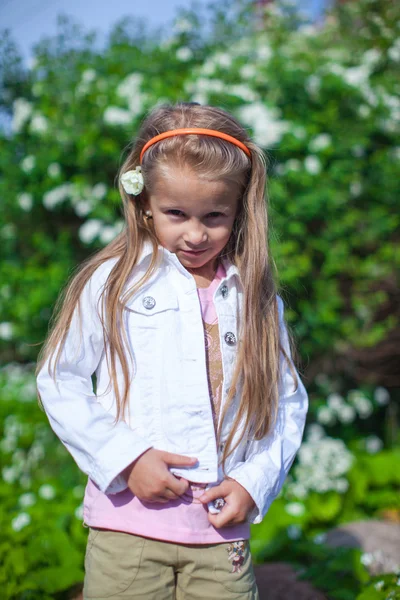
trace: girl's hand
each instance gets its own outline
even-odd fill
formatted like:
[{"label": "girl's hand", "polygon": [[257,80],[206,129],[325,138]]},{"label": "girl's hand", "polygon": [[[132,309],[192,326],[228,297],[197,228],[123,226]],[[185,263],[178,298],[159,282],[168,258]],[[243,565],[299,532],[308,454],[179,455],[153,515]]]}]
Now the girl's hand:
[{"label": "girl's hand", "polygon": [[154,503],[155,502],[165,503],[178,498],[189,488],[189,482],[185,479],[174,476],[169,470],[167,466],[193,466],[197,461],[197,459],[150,448],[124,470],[122,474],[126,477],[129,489],[142,501]]},{"label": "girl's hand", "polygon": [[203,504],[205,504],[218,498],[224,498],[225,504],[218,514],[214,514],[208,513],[208,518],[210,522],[214,527],[218,528],[231,525],[239,524],[245,522],[249,513],[255,506],[254,500],[244,487],[240,485],[237,481],[229,479],[225,479],[221,484],[208,490],[199,498]]}]

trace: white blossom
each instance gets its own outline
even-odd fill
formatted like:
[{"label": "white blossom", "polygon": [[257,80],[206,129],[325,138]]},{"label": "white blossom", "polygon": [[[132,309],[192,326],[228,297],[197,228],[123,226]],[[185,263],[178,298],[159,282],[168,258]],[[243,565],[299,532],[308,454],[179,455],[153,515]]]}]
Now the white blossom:
[{"label": "white blossom", "polygon": [[273,56],[273,52],[271,46],[265,43],[263,43],[263,44],[257,47],[256,50],[256,55],[259,60],[264,61],[268,61]]},{"label": "white blossom", "polygon": [[19,531],[31,523],[31,518],[29,514],[24,512],[22,512],[16,517],[11,521],[11,526],[13,530],[18,532]]},{"label": "white blossom", "polygon": [[23,508],[25,508],[34,505],[36,502],[36,498],[35,494],[31,492],[28,492],[21,495],[18,500],[19,505]]},{"label": "white blossom", "polygon": [[100,240],[103,244],[107,244],[111,242],[116,236],[120,234],[123,228],[124,224],[124,220],[119,220],[113,225],[104,225],[101,230],[99,236]]},{"label": "white blossom", "polygon": [[[348,484],[347,479],[344,477],[351,466],[353,461],[353,456],[342,440],[327,437],[316,440],[308,440],[304,442],[300,448],[298,455],[298,462],[294,469],[294,482],[288,484],[288,490],[297,497],[302,498],[311,490],[322,493],[332,490],[340,492],[346,491]],[[300,490],[301,494],[297,494]]]},{"label": "white blossom", "polygon": [[295,137],[302,140],[306,138],[307,132],[305,127],[298,125],[294,127],[293,126],[292,132]]},{"label": "white blossom", "polygon": [[84,510],[83,504],[81,504],[75,509],[74,513],[76,518],[80,520],[82,520],[83,516],[83,508]]},{"label": "white blossom", "polygon": [[331,410],[338,412],[343,406],[345,404],[344,399],[341,395],[336,393],[333,393],[328,395],[327,400],[327,404]]},{"label": "white blossom", "polygon": [[307,440],[310,441],[316,441],[320,440],[325,437],[325,431],[321,425],[317,423],[313,423],[307,426]]},{"label": "white blossom", "polygon": [[327,65],[325,70],[336,75],[342,78],[346,70],[345,69],[342,65],[337,63]]},{"label": "white blossom", "polygon": [[371,110],[369,106],[365,105],[360,105],[357,110],[359,115],[364,118],[366,118],[370,116]]},{"label": "white blossom", "polygon": [[347,424],[353,422],[356,416],[356,414],[355,409],[351,406],[347,404],[344,404],[341,409],[337,412],[338,420],[344,424]]},{"label": "white blossom", "polygon": [[48,175],[52,178],[54,178],[58,177],[61,173],[61,168],[59,164],[54,162],[52,163],[50,163],[47,169],[47,171]]},{"label": "white blossom", "polygon": [[97,75],[97,73],[94,69],[90,68],[83,71],[81,76],[81,80],[87,83],[89,83],[95,80]]},{"label": "white blossom", "polygon": [[300,527],[298,525],[292,524],[287,527],[287,534],[290,540],[296,540],[300,538],[301,536],[302,531]]},{"label": "white blossom", "polygon": [[388,55],[391,60],[396,62],[400,60],[400,38],[398,38],[388,50]]},{"label": "white blossom", "polygon": [[322,133],[317,136],[311,140],[309,144],[309,148],[311,152],[317,152],[321,150],[323,150],[332,144],[332,140],[331,135],[330,135],[326,133]]},{"label": "white blossom", "polygon": [[16,235],[16,226],[12,223],[8,223],[2,227],[0,231],[1,231],[1,237],[4,239],[11,239],[15,237]]},{"label": "white blossom", "polygon": [[379,581],[374,584],[375,589],[378,591],[382,590],[384,586],[384,581],[382,580]]},{"label": "white blossom", "polygon": [[9,466],[11,467],[4,467],[2,470],[2,474],[3,480],[7,483],[14,483],[17,479],[19,475],[18,469],[14,466]]},{"label": "white blossom", "polygon": [[[127,76],[117,87],[117,93],[119,97],[125,100],[128,104],[130,117],[127,122],[128,116],[122,112],[117,112],[123,110],[112,107],[106,110],[105,116],[106,122],[110,122],[110,114],[111,116],[111,121],[114,117],[116,120],[115,124],[124,124],[131,121],[142,113],[148,95],[143,93],[141,88],[144,78],[142,74],[137,72],[134,72]],[[115,111],[110,113],[110,109],[111,108]],[[119,118],[121,122],[117,122]]]},{"label": "white blossom", "polygon": [[144,181],[140,165],[136,167],[136,168],[125,172],[121,175],[120,180],[123,188],[127,194],[134,195],[138,195],[142,192],[144,185]]},{"label": "white blossom", "polygon": [[74,185],[70,183],[65,183],[45,193],[43,197],[43,205],[49,210],[53,210],[57,206],[62,203],[69,198],[74,195]]},{"label": "white blossom", "polygon": [[247,64],[240,68],[239,72],[242,79],[253,79],[257,74],[257,70],[255,66],[250,64]]},{"label": "white blossom", "polygon": [[304,23],[298,27],[297,31],[307,37],[313,36],[317,34],[318,30],[315,25],[308,23]]},{"label": "white blossom", "polygon": [[285,510],[289,515],[297,517],[298,516],[302,516],[305,512],[305,505],[299,502],[292,502],[285,505]]},{"label": "white blossom", "polygon": [[366,566],[370,566],[374,561],[374,557],[372,553],[363,553],[361,556],[360,560],[363,565]]},{"label": "white blossom", "polygon": [[36,113],[32,118],[30,124],[30,129],[31,133],[38,133],[38,134],[46,132],[49,128],[48,121],[43,115]]},{"label": "white blossom", "polygon": [[365,447],[368,453],[373,454],[374,454],[380,451],[383,447],[383,443],[381,439],[375,435],[369,435],[365,440]]},{"label": "white blossom", "polygon": [[200,73],[203,75],[210,76],[214,75],[214,74],[216,70],[216,65],[212,59],[212,56],[205,61],[200,69]]},{"label": "white blossom", "polygon": [[21,161],[20,165],[23,171],[27,173],[31,172],[34,168],[36,164],[36,158],[32,155],[28,155]]},{"label": "white blossom", "polygon": [[85,217],[86,216],[93,210],[93,206],[91,201],[89,200],[78,200],[74,205],[74,210],[77,216],[81,217]]},{"label": "white blossom", "polygon": [[32,480],[29,474],[27,473],[23,473],[19,479],[19,483],[22,488],[26,489],[30,488],[32,484]]},{"label": "white blossom", "polygon": [[81,80],[75,89],[76,96],[84,96],[90,91],[91,85],[96,79],[97,73],[95,70],[90,68],[83,71],[81,76]]},{"label": "white blossom", "polygon": [[326,538],[326,534],[325,533],[322,533],[315,535],[313,539],[314,543],[319,544],[321,544],[325,542]]},{"label": "white blossom", "polygon": [[363,191],[363,187],[360,181],[353,181],[350,185],[350,193],[352,197],[358,197],[361,193]]},{"label": "white blossom", "polygon": [[301,162],[300,160],[296,159],[292,158],[294,159],[289,159],[285,164],[285,170],[288,171],[300,171],[302,167]]},{"label": "white blossom", "polygon": [[376,49],[377,48],[371,48],[364,53],[361,59],[361,62],[365,64],[367,67],[372,68],[380,61],[382,57],[382,53],[381,51]]},{"label": "white blossom", "polygon": [[360,87],[360,91],[361,91],[363,95],[365,100],[372,106],[376,107],[378,105],[379,101],[379,100],[376,94],[369,86],[370,85],[364,85]]},{"label": "white blossom", "polygon": [[190,92],[207,94],[212,93],[221,93],[225,91],[225,87],[222,81],[215,79],[209,79],[201,77],[194,82],[191,82],[185,86],[186,91]]},{"label": "white blossom", "polygon": [[19,194],[17,198],[18,203],[21,209],[27,212],[30,211],[33,205],[33,195],[27,192],[23,193]]},{"label": "white blossom", "polygon": [[192,22],[185,18],[184,18],[177,20],[174,24],[173,28],[174,32],[179,33],[188,33],[192,31],[193,30],[193,26]]},{"label": "white blossom", "polygon": [[7,340],[11,340],[13,336],[13,328],[12,323],[8,322],[3,322],[1,323],[0,324],[0,339]]},{"label": "white blossom", "polygon": [[13,103],[13,113],[11,125],[11,128],[14,133],[20,132],[22,128],[29,119],[32,113],[32,104],[24,98],[16,98]]},{"label": "white blossom", "polygon": [[305,82],[305,87],[308,92],[311,96],[315,96],[319,93],[321,86],[321,79],[320,77],[315,75],[310,75]]},{"label": "white blossom", "polygon": [[382,406],[386,405],[388,404],[390,400],[390,396],[388,390],[383,387],[379,386],[375,389],[374,394],[374,398],[377,403],[378,404]]},{"label": "white blossom", "polygon": [[357,390],[353,390],[355,391],[349,392],[348,396],[351,402],[355,408],[359,416],[363,419],[368,418],[372,414],[373,410],[373,406],[370,400],[364,396],[362,393]]},{"label": "white blossom", "polygon": [[354,145],[351,149],[351,153],[358,158],[363,157],[365,154],[365,147],[361,145]]},{"label": "white blossom", "polygon": [[109,106],[105,111],[103,117],[104,121],[110,125],[126,125],[132,122],[132,115],[128,110],[113,106]]},{"label": "white blossom", "polygon": [[214,54],[212,58],[212,59],[217,66],[224,68],[228,68],[231,66],[232,62],[232,56],[227,53],[217,52],[219,53]]},{"label": "white blossom", "polygon": [[44,447],[40,441],[36,440],[32,445],[28,453],[27,462],[32,466],[36,466],[45,456],[45,451]]},{"label": "white blossom", "polygon": [[94,239],[98,237],[101,231],[103,224],[102,220],[96,219],[90,219],[81,226],[79,230],[79,237],[82,242],[86,244],[93,243]]},{"label": "white blossom", "polygon": [[107,192],[107,188],[106,184],[100,182],[96,184],[93,187],[91,192],[92,196],[98,200],[100,200],[104,198]]},{"label": "white blossom", "polygon": [[114,227],[110,225],[105,225],[107,226],[102,227],[100,234],[100,239],[101,243],[105,244],[105,245],[111,242],[118,234],[118,230]]},{"label": "white blossom", "polygon": [[49,484],[44,484],[39,488],[38,493],[40,497],[47,500],[53,500],[56,494],[55,490],[53,486]]},{"label": "white blossom", "polygon": [[259,101],[252,104],[246,105],[238,110],[239,119],[245,124],[252,128],[254,140],[257,144],[265,148],[278,143],[289,128],[289,123],[279,120],[278,115],[278,110],[274,108],[269,108]]},{"label": "white blossom", "polygon": [[332,486],[337,492],[342,493],[346,492],[349,486],[349,485],[348,481],[344,478],[339,478],[333,482],[333,486]]},{"label": "white blossom", "polygon": [[176,58],[181,61],[184,62],[191,60],[192,57],[193,59],[193,54],[192,50],[188,47],[180,47],[176,52]]},{"label": "white blossom", "polygon": [[344,70],[343,75],[343,79],[350,85],[356,87],[366,84],[369,80],[370,70],[369,66],[363,65],[358,66],[349,68]]},{"label": "white blossom", "polygon": [[230,94],[234,95],[246,101],[250,102],[254,102],[258,100],[258,95],[251,88],[244,84],[231,85],[226,91]]},{"label": "white blossom", "polygon": [[318,157],[314,155],[308,155],[304,161],[304,165],[306,169],[310,174],[314,175],[319,174],[322,168],[321,162],[320,161]]},{"label": "white blossom", "polygon": [[12,452],[16,449],[17,443],[17,439],[14,437],[4,437],[0,442],[0,447],[2,452],[4,453],[8,453]]}]

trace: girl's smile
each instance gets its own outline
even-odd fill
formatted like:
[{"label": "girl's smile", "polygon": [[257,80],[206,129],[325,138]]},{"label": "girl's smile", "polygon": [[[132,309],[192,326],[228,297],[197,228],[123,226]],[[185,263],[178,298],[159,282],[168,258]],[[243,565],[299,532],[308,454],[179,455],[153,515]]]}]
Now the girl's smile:
[{"label": "girl's smile", "polygon": [[183,170],[171,167],[158,178],[148,196],[145,207],[152,212],[154,229],[160,244],[171,252],[175,253],[183,266],[192,272],[193,276],[212,281],[215,271],[215,260],[229,241],[238,208],[238,186],[235,182],[222,180],[211,181],[202,179],[192,170],[188,168]]}]

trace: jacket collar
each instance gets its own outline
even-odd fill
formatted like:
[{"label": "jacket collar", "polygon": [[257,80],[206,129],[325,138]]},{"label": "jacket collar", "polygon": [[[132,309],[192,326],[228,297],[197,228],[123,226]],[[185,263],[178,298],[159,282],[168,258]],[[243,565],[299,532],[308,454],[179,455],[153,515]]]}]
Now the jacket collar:
[{"label": "jacket collar", "polygon": [[[160,245],[159,244],[158,249],[160,258],[170,263],[174,264],[179,271],[188,278],[192,277],[190,273],[183,267],[176,255],[177,254],[172,253]],[[222,263],[225,269],[226,275],[223,281],[227,281],[236,276],[240,282],[239,268],[226,258],[222,258]],[[153,251],[153,246],[150,241],[146,240],[143,245],[142,251],[136,264],[139,265],[145,261],[145,259],[151,256]]]}]

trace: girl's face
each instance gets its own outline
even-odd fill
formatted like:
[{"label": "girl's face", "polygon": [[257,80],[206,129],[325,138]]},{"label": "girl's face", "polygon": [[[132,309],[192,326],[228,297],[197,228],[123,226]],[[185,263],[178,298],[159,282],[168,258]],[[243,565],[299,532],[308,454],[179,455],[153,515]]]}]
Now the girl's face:
[{"label": "girl's face", "polygon": [[207,181],[199,179],[193,170],[170,168],[165,175],[156,179],[155,184],[145,204],[145,210],[150,210],[152,214],[154,229],[160,244],[171,252],[176,254],[181,264],[193,274],[211,281],[215,272],[216,258],[226,245],[230,237],[237,212],[239,202],[238,197],[239,191],[237,183],[224,181]]}]

